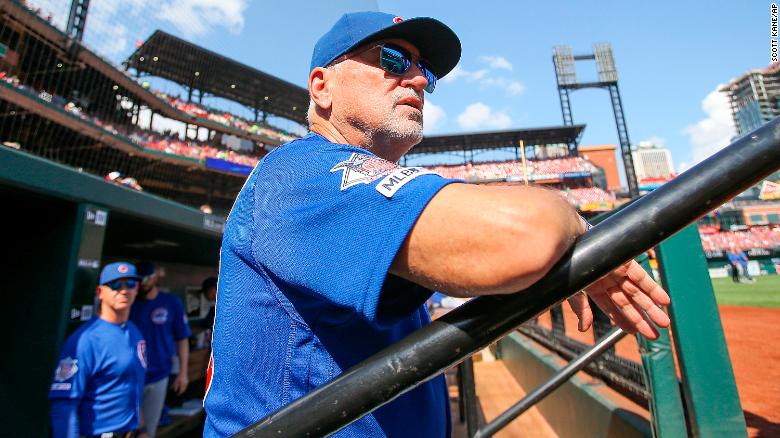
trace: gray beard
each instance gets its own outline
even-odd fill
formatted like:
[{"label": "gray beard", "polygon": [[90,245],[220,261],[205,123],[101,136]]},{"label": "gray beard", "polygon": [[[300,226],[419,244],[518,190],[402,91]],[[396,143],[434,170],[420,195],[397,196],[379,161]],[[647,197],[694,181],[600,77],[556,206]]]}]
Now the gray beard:
[{"label": "gray beard", "polygon": [[395,123],[394,121],[386,119],[383,124],[373,130],[371,137],[375,139],[377,135],[386,138],[393,143],[400,143],[414,145],[418,144],[423,139],[423,123],[422,118],[418,121],[412,120],[405,120],[401,123]]}]

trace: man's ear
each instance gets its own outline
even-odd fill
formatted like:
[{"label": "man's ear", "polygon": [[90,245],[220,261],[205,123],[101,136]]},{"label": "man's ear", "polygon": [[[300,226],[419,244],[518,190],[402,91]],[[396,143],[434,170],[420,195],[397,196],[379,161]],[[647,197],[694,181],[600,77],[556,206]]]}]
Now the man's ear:
[{"label": "man's ear", "polygon": [[309,79],[309,92],[312,99],[320,109],[327,111],[331,109],[332,104],[331,85],[330,83],[333,79],[332,70],[320,67],[316,67],[310,74]]}]

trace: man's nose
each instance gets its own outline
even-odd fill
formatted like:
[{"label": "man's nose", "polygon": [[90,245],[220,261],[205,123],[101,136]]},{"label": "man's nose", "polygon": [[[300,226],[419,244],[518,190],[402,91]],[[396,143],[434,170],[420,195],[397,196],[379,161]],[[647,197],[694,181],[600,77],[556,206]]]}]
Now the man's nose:
[{"label": "man's nose", "polygon": [[428,84],[427,79],[425,75],[422,71],[418,64],[412,63],[409,69],[404,76],[402,83],[403,86],[412,88],[419,92],[422,92]]}]

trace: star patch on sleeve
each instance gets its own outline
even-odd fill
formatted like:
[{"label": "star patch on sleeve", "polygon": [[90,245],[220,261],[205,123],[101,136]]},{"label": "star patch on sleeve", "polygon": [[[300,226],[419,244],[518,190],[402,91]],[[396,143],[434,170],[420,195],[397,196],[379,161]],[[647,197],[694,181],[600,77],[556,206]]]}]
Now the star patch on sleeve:
[{"label": "star patch on sleeve", "polygon": [[367,184],[372,182],[400,167],[398,164],[367,154],[353,153],[347,160],[337,163],[329,172],[343,171],[340,190],[343,191],[357,184]]}]

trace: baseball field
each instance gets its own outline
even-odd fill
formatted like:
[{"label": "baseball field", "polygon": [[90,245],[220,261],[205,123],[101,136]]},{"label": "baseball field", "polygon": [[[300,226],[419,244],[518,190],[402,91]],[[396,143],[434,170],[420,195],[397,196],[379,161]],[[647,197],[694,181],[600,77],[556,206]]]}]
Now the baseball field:
[{"label": "baseball field", "polygon": [[712,280],[717,301],[719,305],[760,307],[771,308],[780,308],[780,276],[775,275],[757,277],[754,283],[735,283],[729,278],[718,278]]},{"label": "baseball field", "polygon": [[[754,283],[733,283],[730,278],[712,280],[725,337],[750,438],[780,438],[780,368],[776,364],[780,363],[780,338],[774,335],[780,325],[780,275],[759,276]],[[566,321],[566,335],[585,343],[593,343],[592,329],[582,334],[576,330],[576,318],[567,305],[563,307]],[[637,362],[641,361],[635,337],[630,336],[617,343],[617,354]],[[540,317],[540,324],[550,328],[549,312]]]}]

